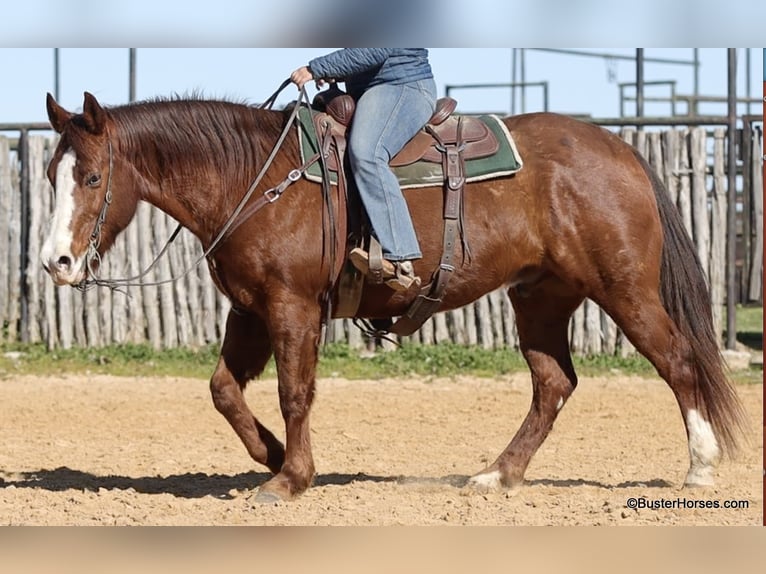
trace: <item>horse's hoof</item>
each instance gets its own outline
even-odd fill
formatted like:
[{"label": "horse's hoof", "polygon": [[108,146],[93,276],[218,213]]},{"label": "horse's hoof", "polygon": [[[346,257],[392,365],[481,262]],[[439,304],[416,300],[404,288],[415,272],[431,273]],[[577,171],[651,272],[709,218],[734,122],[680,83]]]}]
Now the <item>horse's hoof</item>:
[{"label": "horse's hoof", "polygon": [[484,494],[504,492],[507,494],[515,494],[521,487],[523,483],[523,479],[514,481],[510,486],[504,482],[499,471],[496,470],[477,474],[469,478],[465,485],[461,490],[461,494],[467,495],[474,494]]},{"label": "horse's hoof", "polygon": [[271,505],[276,504],[284,500],[276,494],[272,492],[267,491],[259,490],[250,500],[255,503],[267,505]]},{"label": "horse's hoof", "polygon": [[700,479],[693,479],[691,480],[687,478],[686,482],[684,483],[683,488],[700,489],[709,488],[715,486],[715,481],[712,479],[698,480]]},{"label": "horse's hoof", "polygon": [[469,478],[466,485],[463,490],[467,493],[488,493],[501,491],[503,488],[499,471],[495,470],[487,473],[480,473]]},{"label": "horse's hoof", "polygon": [[712,466],[706,466],[704,467],[697,467],[690,469],[685,480],[684,487],[687,488],[702,488],[714,486],[715,482],[714,469]]}]

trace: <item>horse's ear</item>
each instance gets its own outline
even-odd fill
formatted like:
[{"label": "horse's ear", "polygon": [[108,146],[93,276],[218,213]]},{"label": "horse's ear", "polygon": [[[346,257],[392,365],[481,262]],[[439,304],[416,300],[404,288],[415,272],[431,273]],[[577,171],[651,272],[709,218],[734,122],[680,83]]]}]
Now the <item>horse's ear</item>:
[{"label": "horse's ear", "polygon": [[94,96],[88,92],[84,92],[83,119],[86,129],[91,133],[95,135],[101,134],[104,129],[106,118],[106,113]]},{"label": "horse's ear", "polygon": [[51,94],[47,93],[46,104],[49,121],[54,130],[58,133],[62,133],[65,126],[71,118],[72,114],[59,105]]}]

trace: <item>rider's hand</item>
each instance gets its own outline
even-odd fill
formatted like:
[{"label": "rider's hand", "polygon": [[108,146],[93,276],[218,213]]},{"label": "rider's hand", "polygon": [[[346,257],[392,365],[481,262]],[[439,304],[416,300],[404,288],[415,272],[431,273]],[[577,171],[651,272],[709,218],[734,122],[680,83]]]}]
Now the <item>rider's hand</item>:
[{"label": "rider's hand", "polygon": [[[308,82],[314,79],[312,72],[307,66],[303,66],[292,73],[289,79],[300,88],[301,88]],[[315,83],[317,89],[322,88],[327,83],[336,84],[336,79],[326,79],[318,78]]]},{"label": "rider's hand", "polygon": [[[304,85],[304,84],[314,79],[313,75],[308,66],[303,66],[293,71],[289,79],[301,89]],[[322,80],[317,80],[317,86],[321,85]]]}]

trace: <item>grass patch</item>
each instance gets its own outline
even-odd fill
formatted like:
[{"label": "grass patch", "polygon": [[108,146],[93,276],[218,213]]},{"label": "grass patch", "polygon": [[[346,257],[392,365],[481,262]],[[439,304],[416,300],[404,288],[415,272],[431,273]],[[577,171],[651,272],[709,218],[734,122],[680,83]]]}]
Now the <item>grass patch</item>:
[{"label": "grass patch", "polygon": [[759,306],[747,306],[737,305],[735,317],[737,332],[737,341],[751,349],[761,351],[763,350],[763,307]]},{"label": "grass patch", "polygon": [[730,373],[730,380],[734,383],[740,385],[763,385],[763,370],[761,369],[751,367],[750,369],[744,370],[734,371]]},{"label": "grass patch", "polygon": [[[182,349],[156,350],[145,344],[118,345],[101,348],[79,348],[49,351],[41,344],[32,345],[0,343],[0,377],[7,378],[16,374],[56,375],[61,373],[106,374],[121,376],[173,376],[209,379],[218,360],[219,345],[215,343],[199,349]],[[526,363],[519,352],[511,350],[490,350],[453,344],[425,345],[407,344],[393,351],[366,354],[337,343],[321,347],[318,377],[342,377],[350,379],[378,379],[390,377],[448,377],[453,376],[500,377],[516,372],[529,372]],[[575,369],[580,376],[628,375],[654,377],[657,373],[646,359],[637,354],[625,358],[605,355],[574,356]],[[738,340],[752,349],[763,350],[763,307],[741,307],[737,308]],[[732,373],[734,381],[741,384],[762,384],[763,370],[752,368]],[[263,376],[267,378],[277,377],[273,358],[267,366]]]},{"label": "grass patch", "polygon": [[362,355],[343,344],[331,344],[322,350],[319,369],[321,376],[340,376],[352,379],[376,379],[389,377],[420,376],[446,377],[457,375],[469,375],[481,377],[492,377],[526,369],[526,365],[520,353],[512,351],[496,351],[450,344],[443,344],[431,346],[421,345],[405,345],[393,351],[376,353],[372,355]]},{"label": "grass patch", "polygon": [[175,376],[199,378],[209,378],[216,363],[218,354],[218,345],[211,345],[198,350],[176,348],[159,351],[147,345],[138,344],[118,345],[100,348],[80,348],[49,350],[43,345],[3,344],[0,359],[0,375],[5,377],[15,374],[35,374],[39,375],[67,373],[92,374],[109,374],[119,376]]},{"label": "grass patch", "polygon": [[[78,348],[49,351],[42,345],[2,344],[0,348],[0,376],[7,377],[19,374],[55,375],[63,372],[85,374],[107,374],[119,376],[175,376],[208,379],[212,373],[218,359],[218,345],[210,345],[197,350],[183,349],[156,350],[146,345],[123,345],[100,348]],[[343,344],[332,344],[322,347],[318,369],[319,377],[342,377],[350,379],[374,379],[411,376],[446,377],[461,375],[491,378],[528,370],[521,353],[510,350],[490,350],[450,344],[442,344],[433,346],[407,345],[390,352],[381,352],[370,355],[354,350]],[[654,375],[654,370],[646,360],[639,356],[624,358],[600,356],[587,357],[575,357],[575,367],[580,375],[627,374]],[[267,366],[264,374],[266,378],[277,376],[273,358]]]}]

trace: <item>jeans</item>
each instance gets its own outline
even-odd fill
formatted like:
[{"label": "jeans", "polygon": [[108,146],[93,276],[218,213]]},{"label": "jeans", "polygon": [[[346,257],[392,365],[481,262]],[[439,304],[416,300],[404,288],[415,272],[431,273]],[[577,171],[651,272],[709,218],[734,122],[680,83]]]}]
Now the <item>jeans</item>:
[{"label": "jeans", "polygon": [[409,211],[396,177],[387,164],[427,122],[435,110],[436,88],[433,78],[400,85],[382,84],[369,88],[358,100],[348,142],[348,149],[351,169],[374,235],[381,245],[384,257],[391,261],[399,261],[416,259],[422,256]]}]

